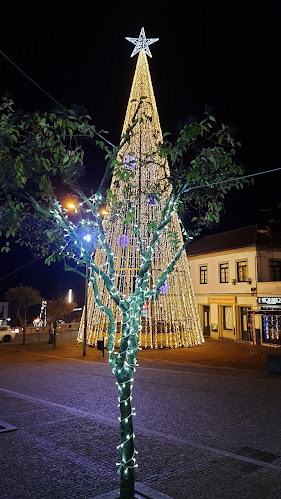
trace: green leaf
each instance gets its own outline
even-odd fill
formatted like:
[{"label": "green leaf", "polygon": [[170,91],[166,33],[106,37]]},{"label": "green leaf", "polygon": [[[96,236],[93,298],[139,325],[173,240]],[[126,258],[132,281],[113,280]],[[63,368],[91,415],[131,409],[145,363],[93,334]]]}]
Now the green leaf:
[{"label": "green leaf", "polygon": [[157,229],[157,225],[155,221],[151,221],[149,225],[148,226],[148,230],[149,232],[153,229],[156,233]]}]

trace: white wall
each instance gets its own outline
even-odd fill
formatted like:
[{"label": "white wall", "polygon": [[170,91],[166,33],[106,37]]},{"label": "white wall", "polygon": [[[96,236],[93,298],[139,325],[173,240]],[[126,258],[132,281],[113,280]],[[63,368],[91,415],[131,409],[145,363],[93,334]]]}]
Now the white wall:
[{"label": "white wall", "polygon": [[[191,274],[194,290],[196,294],[226,294],[249,293],[251,292],[251,287],[256,287],[256,272],[255,268],[256,264],[256,251],[255,247],[250,247],[244,249],[224,251],[197,256],[188,256]],[[244,282],[233,284],[231,282],[232,278],[237,280],[237,273],[236,264],[238,260],[248,260],[248,275],[251,279],[251,284]],[[228,262],[229,266],[229,283],[219,283],[219,264]],[[208,269],[208,284],[200,284],[200,265],[207,265]]]}]

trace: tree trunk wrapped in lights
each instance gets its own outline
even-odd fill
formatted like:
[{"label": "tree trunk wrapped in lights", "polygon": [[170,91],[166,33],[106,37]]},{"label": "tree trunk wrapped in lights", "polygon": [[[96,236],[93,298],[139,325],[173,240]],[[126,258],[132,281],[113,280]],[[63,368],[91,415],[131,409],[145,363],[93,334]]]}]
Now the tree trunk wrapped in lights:
[{"label": "tree trunk wrapped in lights", "polygon": [[[108,215],[103,223],[104,231],[115,262],[115,284],[121,294],[127,297],[134,296],[140,276],[139,274],[145,251],[151,248],[151,266],[148,273],[148,288],[153,290],[159,277],[167,268],[174,257],[175,253],[183,244],[182,226],[173,205],[174,200],[170,198],[171,190],[169,183],[169,168],[167,160],[157,155],[157,150],[163,139],[145,50],[140,50],[123,128],[122,139],[129,133],[129,144],[126,140],[118,153],[118,162],[115,167],[108,197]],[[199,319],[186,253],[183,252],[171,274],[165,279],[156,296],[147,297],[141,308],[141,329],[138,333],[141,346],[147,348],[178,347],[202,344],[204,340]],[[97,305],[93,291],[90,284],[88,300],[87,343],[95,346],[98,340],[108,337],[108,319]],[[122,315],[107,291],[104,282],[99,283],[99,293],[104,304],[113,311],[117,327],[117,342],[123,336],[122,325]],[[107,257],[103,251],[97,250],[94,262],[104,270],[107,266]],[[82,341],[84,326],[84,318],[81,320],[78,340]],[[167,215],[171,220],[161,228],[165,206]],[[150,247],[154,234],[158,234],[156,245]],[[124,220],[131,223],[124,225]]]}]

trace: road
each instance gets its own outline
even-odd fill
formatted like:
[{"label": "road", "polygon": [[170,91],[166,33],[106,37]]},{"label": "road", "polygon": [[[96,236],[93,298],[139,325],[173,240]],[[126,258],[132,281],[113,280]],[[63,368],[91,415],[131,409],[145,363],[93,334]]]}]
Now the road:
[{"label": "road", "polygon": [[[153,351],[141,358],[135,377],[132,404],[136,408],[135,429],[139,465],[136,480],[176,499],[219,499],[228,496],[232,498],[281,499],[281,427],[280,423],[281,405],[281,378],[256,370],[230,369],[186,362],[179,364],[169,352],[161,363]],[[63,346],[54,354],[39,348],[27,351],[16,345],[0,348],[0,428],[1,454],[0,499],[41,498],[89,499],[118,487],[119,481],[115,464],[118,459],[119,429],[116,384],[108,363],[96,351],[84,358],[66,358],[65,353],[67,347]]]}]

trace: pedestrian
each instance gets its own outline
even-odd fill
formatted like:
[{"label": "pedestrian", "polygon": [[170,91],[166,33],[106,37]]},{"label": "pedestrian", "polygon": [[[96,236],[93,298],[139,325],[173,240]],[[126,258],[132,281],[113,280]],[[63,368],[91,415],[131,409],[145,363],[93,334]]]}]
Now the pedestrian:
[{"label": "pedestrian", "polygon": [[50,344],[54,342],[54,329],[53,322],[51,322],[49,326],[49,341],[48,343]]},{"label": "pedestrian", "polygon": [[54,330],[54,348],[56,348],[56,343],[57,339],[56,334],[57,336],[57,320],[55,320],[53,324]]}]

